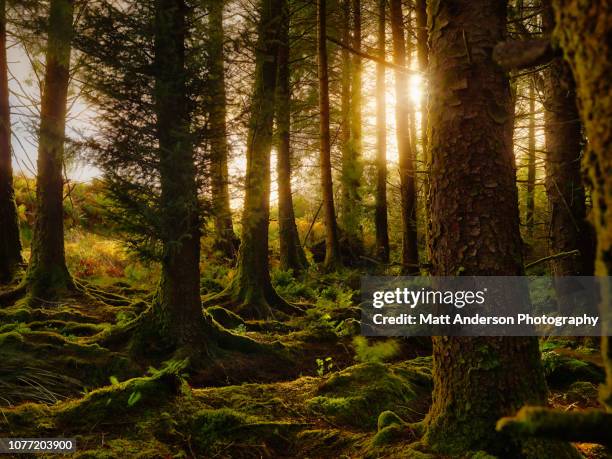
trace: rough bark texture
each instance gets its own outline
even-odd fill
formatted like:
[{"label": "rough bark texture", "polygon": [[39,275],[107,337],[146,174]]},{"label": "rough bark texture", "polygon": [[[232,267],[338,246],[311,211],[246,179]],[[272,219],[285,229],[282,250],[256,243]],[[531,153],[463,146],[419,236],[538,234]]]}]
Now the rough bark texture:
[{"label": "rough bark texture", "polygon": [[[376,255],[378,259],[385,263],[389,261],[390,250],[389,246],[387,204],[387,166],[386,151],[387,147],[386,136],[387,132],[386,111],[386,67],[381,63],[377,63],[376,72],[376,162],[377,171],[375,215],[376,245]],[[385,61],[386,53],[386,0],[378,0],[378,56]]]},{"label": "rough bark texture", "polygon": [[160,284],[153,310],[159,334],[168,345],[177,347],[195,345],[206,346],[205,323],[200,300],[200,224],[192,140],[189,131],[185,68],[186,8],[183,0],[155,0],[155,85],[154,100],[157,119],[157,136],[159,140],[159,161],[161,184],[161,213],[164,249]]},{"label": "rough bark texture", "polygon": [[[412,148],[409,120],[411,105],[408,93],[408,79],[406,73],[398,70],[395,72],[396,90],[396,124],[400,177],[401,208],[402,216],[402,251],[401,260],[405,274],[418,273],[418,260],[416,210],[415,163],[415,153]],[[393,43],[393,63],[404,68],[407,64],[406,51],[406,43],[401,0],[391,0],[390,2]]]},{"label": "rough bark texture", "polygon": [[63,181],[64,149],[71,48],[73,32],[73,0],[51,0],[50,9],[44,85],[42,96],[37,168],[36,201],[36,210],[30,262],[26,278],[29,295],[35,299],[52,300],[74,286],[66,265],[64,247],[63,198]]},{"label": "rough bark texture", "polygon": [[13,178],[11,144],[11,129],[8,80],[8,67],[6,45],[6,0],[0,0],[0,283],[6,283],[11,282],[23,262],[21,254],[21,244],[19,232],[18,216],[13,185]]},{"label": "rough bark texture", "polygon": [[215,230],[215,246],[226,258],[235,259],[240,242],[235,233],[233,227],[228,186],[229,182],[228,165],[228,146],[226,116],[227,110],[224,64],[224,52],[223,47],[224,41],[223,10],[224,2],[219,0],[209,0],[209,19],[210,31],[208,52],[210,61],[209,68],[209,87],[211,100],[210,107],[211,161],[211,181],[212,201]]},{"label": "rough bark texture", "polygon": [[527,161],[526,205],[525,219],[525,223],[527,230],[527,235],[530,241],[533,238],[534,228],[535,196],[536,162],[535,115],[535,88],[533,79],[530,79],[528,93],[529,103],[528,138]]},{"label": "rough bark texture", "polygon": [[[362,65],[362,58],[359,54],[353,53],[350,71],[351,84],[350,89],[350,139],[342,159],[341,177],[342,181],[342,196],[340,218],[340,226],[342,230],[347,252],[356,256],[363,251],[363,237],[361,224],[362,208],[362,199],[360,193],[360,189],[363,170],[362,161]],[[361,0],[352,0],[352,13],[353,23],[351,48],[361,53],[362,32],[361,8]]]},{"label": "rough bark texture", "polygon": [[278,142],[277,165],[279,228],[280,261],[281,269],[286,270],[292,269],[295,274],[301,272],[307,265],[307,260],[303,249],[301,245],[295,219],[292,195],[291,174],[291,153],[290,138],[291,116],[291,94],[289,58],[290,54],[289,31],[289,6],[287,0],[281,0],[281,8],[282,20],[280,31],[278,66],[277,111],[276,115]]},{"label": "rough bark texture", "polygon": [[[610,152],[612,145],[612,81],[609,77],[612,73],[612,43],[610,39],[610,24],[612,24],[612,2],[601,0],[594,1],[572,0],[553,0],[556,24],[555,35],[572,70],[579,100],[579,111],[584,127],[588,145],[584,162],[592,189],[593,211],[593,221],[597,237],[595,273],[600,276],[612,276],[612,156]],[[603,330],[602,349],[607,375],[607,382],[601,393],[603,401],[608,410],[612,411],[612,348],[608,335],[611,330]],[[609,283],[602,290],[602,304],[608,305],[608,315],[612,293]]]},{"label": "rough bark texture", "polygon": [[277,78],[278,50],[278,32],[280,24],[280,6],[278,0],[261,0],[254,87],[251,101],[251,111],[247,143],[247,166],[245,182],[245,195],[242,219],[242,241],[239,252],[236,276],[230,286],[234,302],[239,306],[234,310],[245,317],[253,317],[262,319],[274,317],[273,308],[286,306],[273,287],[270,280],[268,245],[270,205],[270,160],[273,137],[273,127]]},{"label": "rough bark texture", "polygon": [[[550,250],[551,254],[566,252],[577,249],[581,252],[578,258],[565,258],[555,259],[551,264],[553,274],[560,276],[583,275],[592,275],[594,268],[594,249],[595,243],[591,228],[586,219],[585,190],[582,180],[580,160],[583,148],[583,139],[576,99],[575,83],[568,64],[560,57],[554,59],[544,71],[544,105],[546,148],[546,190],[549,203],[551,218],[550,224],[551,230]],[[549,4],[543,15],[543,26],[545,35],[551,35],[554,28],[554,16]]]},{"label": "rough bark texture", "polygon": [[326,40],[326,0],[317,0],[317,37],[318,59],[319,96],[320,118],[320,165],[322,196],[325,224],[325,237],[326,249],[324,265],[329,270],[341,264],[337,226],[334,205],[333,187],[331,165],[330,128],[329,86],[328,63]]},{"label": "rough bark texture", "polygon": [[[442,0],[429,3],[430,65],[430,147],[432,152],[430,249],[434,275],[443,276],[467,275],[521,275],[523,271],[514,160],[512,152],[512,100],[507,77],[492,60],[491,53],[494,45],[504,38],[506,23],[506,1]],[[548,445],[544,450],[513,437],[506,437],[495,431],[496,420],[501,416],[515,413],[524,403],[545,404],[547,393],[536,337],[515,338],[493,337],[479,338],[435,337],[433,341],[433,403],[426,421],[425,443],[437,452],[456,455],[472,450],[484,450],[502,457],[570,457],[573,452],[562,445]]]}]

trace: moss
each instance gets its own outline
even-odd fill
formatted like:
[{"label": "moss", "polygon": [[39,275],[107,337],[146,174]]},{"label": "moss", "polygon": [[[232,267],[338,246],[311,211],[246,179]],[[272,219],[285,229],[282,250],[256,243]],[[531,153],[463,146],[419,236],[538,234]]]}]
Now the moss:
[{"label": "moss", "polygon": [[397,414],[392,411],[388,410],[383,412],[379,415],[377,423],[377,427],[379,431],[387,427],[392,425],[396,425],[401,426],[406,424]]},{"label": "moss", "polygon": [[307,402],[308,408],[316,413],[331,417],[336,422],[362,429],[372,429],[376,427],[377,416],[383,411],[393,409],[402,417],[410,421],[415,421],[427,412],[427,405],[431,390],[431,380],[421,367],[423,360],[417,360],[413,369],[410,360],[400,365],[388,366],[378,363],[359,364],[335,374],[321,384],[315,397]]},{"label": "moss", "polygon": [[604,370],[593,363],[562,355],[554,351],[542,353],[542,361],[547,381],[551,387],[564,387],[576,381],[587,381],[595,383],[602,383],[605,379]]},{"label": "moss", "polygon": [[108,423],[115,423],[124,417],[144,408],[162,405],[169,397],[179,394],[183,385],[181,373],[187,362],[175,362],[160,371],[156,371],[152,376],[136,378],[101,388],[91,392],[79,400],[66,403],[56,415],[58,423],[66,428],[77,429],[84,426],[101,425]]},{"label": "moss", "polygon": [[379,430],[372,440],[372,445],[376,447],[392,443],[401,439],[406,438],[406,431],[408,427],[396,424],[391,424]]},{"label": "moss", "polygon": [[[214,455],[222,451],[224,456],[233,457],[232,448],[235,444],[249,445],[253,448],[268,452],[265,456],[284,454],[293,446],[296,432],[303,427],[301,424],[281,421],[269,421],[255,416],[249,415],[230,409],[205,409],[198,411],[191,422],[192,443],[194,449],[206,455]],[[271,450],[276,453],[270,454]]]},{"label": "moss", "polygon": [[213,306],[206,309],[206,310],[213,318],[216,321],[224,327],[228,329],[234,329],[240,326],[246,326],[244,320],[239,316],[233,312],[219,306]]}]

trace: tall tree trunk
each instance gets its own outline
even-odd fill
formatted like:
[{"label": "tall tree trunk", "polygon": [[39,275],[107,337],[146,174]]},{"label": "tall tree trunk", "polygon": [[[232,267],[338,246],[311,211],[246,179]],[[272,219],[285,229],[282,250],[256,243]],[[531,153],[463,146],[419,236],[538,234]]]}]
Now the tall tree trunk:
[{"label": "tall tree trunk", "polygon": [[52,300],[73,287],[73,282],[66,266],[64,246],[63,197],[63,182],[64,150],[71,49],[73,30],[73,0],[52,0],[50,4],[44,85],[42,96],[37,168],[36,203],[36,210],[30,262],[26,278],[27,287],[31,297],[37,299]]},{"label": "tall tree trunk", "polygon": [[275,99],[277,79],[278,44],[278,29],[281,23],[279,0],[261,0],[254,87],[251,103],[251,111],[247,143],[247,166],[245,182],[245,195],[242,219],[242,242],[239,250],[237,272],[231,287],[233,301],[238,305],[235,311],[244,316],[263,319],[274,317],[274,308],[283,308],[288,306],[278,295],[272,285],[270,276],[268,247],[270,204],[270,160],[273,137],[273,124],[275,112]]},{"label": "tall tree trunk", "polygon": [[327,24],[326,17],[326,0],[317,0],[317,32],[318,62],[319,94],[320,122],[320,167],[322,196],[325,224],[325,233],[326,251],[324,265],[327,269],[333,269],[341,264],[336,218],[335,214],[331,162],[330,125],[328,59],[326,41]]},{"label": "tall tree trunk", "polygon": [[307,260],[299,239],[295,219],[292,195],[291,174],[291,144],[290,140],[291,114],[291,102],[290,69],[289,63],[290,51],[289,35],[290,19],[289,5],[287,0],[281,0],[282,23],[280,27],[280,39],[278,69],[277,107],[276,112],[278,141],[277,168],[278,196],[279,228],[280,258],[281,269],[286,270],[292,269],[295,274],[301,272],[307,265]]},{"label": "tall tree trunk", "polygon": [[[430,38],[430,142],[432,164],[430,213],[432,220],[430,247],[434,276],[475,275],[491,276],[500,275],[519,276],[523,274],[515,169],[512,148],[512,102],[507,76],[492,60],[491,51],[495,44],[504,39],[506,26],[506,2],[487,0],[456,0],[441,2],[429,10]],[[433,337],[433,403],[426,421],[425,443],[440,454],[459,455],[475,449],[504,457],[529,457],[519,439],[505,437],[495,431],[496,420],[501,416],[515,413],[523,404],[546,404],[547,391],[536,337]],[[547,445],[551,450],[535,450],[530,457],[564,457],[564,446]]]},{"label": "tall tree trunk", "polygon": [[535,112],[535,87],[533,79],[531,77],[529,80],[528,94],[529,102],[528,135],[527,166],[526,201],[525,223],[527,231],[527,235],[530,240],[533,238],[534,228],[535,197],[536,163]]},{"label": "tall tree trunk", "polygon": [[[387,132],[386,109],[386,67],[379,61],[376,68],[376,148],[377,154],[376,158],[377,172],[375,214],[376,246],[376,254],[379,260],[385,263],[389,261],[390,252],[388,230],[387,201],[387,164],[386,151],[387,147],[386,136]],[[378,55],[384,61],[386,57],[386,0],[378,0]]]},{"label": "tall tree trunk", "polygon": [[[353,54],[350,70],[351,84],[350,94],[351,98],[350,107],[350,140],[346,149],[347,155],[342,157],[342,203],[340,217],[340,225],[344,233],[348,250],[356,256],[363,250],[363,237],[361,224],[362,206],[360,191],[362,172],[362,67],[361,55]],[[361,0],[352,0],[353,33],[351,47],[360,52],[362,37]]]},{"label": "tall tree trunk", "polygon": [[0,0],[0,223],[0,283],[6,283],[11,282],[23,262],[21,254],[21,244],[17,210],[13,185],[13,179],[11,145],[11,127],[9,97],[7,52],[6,9],[6,0]]},{"label": "tall tree trunk", "polygon": [[[572,70],[579,100],[579,111],[585,130],[588,146],[584,162],[592,189],[593,219],[597,237],[597,244],[595,274],[599,276],[612,276],[612,157],[609,150],[612,143],[612,63],[609,57],[612,53],[612,44],[609,39],[610,27],[612,20],[612,3],[602,0],[595,0],[588,2],[573,0],[552,0],[556,22],[555,36],[559,41]],[[607,382],[600,392],[602,400],[608,411],[612,411],[612,345],[609,337],[611,330],[603,329],[602,352],[606,368]],[[612,292],[609,282],[602,287],[602,304],[609,315]]]},{"label": "tall tree trunk", "polygon": [[196,175],[193,152],[193,140],[190,135],[185,63],[185,41],[187,33],[186,14],[187,8],[183,0],[155,0],[155,85],[154,100],[157,119],[157,136],[159,140],[159,161],[161,185],[161,212],[164,251],[162,262],[162,271],[158,294],[153,310],[160,334],[168,344],[174,346],[205,345],[205,326],[200,297],[200,225]]},{"label": "tall tree trunk", "polygon": [[[341,151],[341,177],[340,218],[344,219],[343,214],[350,216],[351,208],[350,180],[350,167],[353,151],[353,147],[351,143],[352,131],[352,117],[351,90],[352,66],[351,55],[349,49],[352,45],[351,40],[351,32],[350,28],[351,20],[351,0],[341,0],[342,13],[340,18],[341,36],[342,43],[346,46],[341,48],[341,114],[339,134],[339,139]],[[340,225],[344,225],[343,220]]]},{"label": "tall tree trunk", "polygon": [[208,52],[210,61],[209,89],[211,97],[210,106],[211,166],[211,178],[212,200],[215,230],[215,245],[227,259],[235,259],[240,241],[234,232],[230,207],[228,161],[228,146],[226,116],[227,110],[224,64],[224,43],[223,10],[224,2],[220,0],[210,0],[209,5],[209,17],[210,31]]},{"label": "tall tree trunk", "polygon": [[[579,258],[559,258],[551,262],[553,274],[560,276],[583,275],[592,275],[594,270],[595,243],[591,227],[586,220],[585,190],[582,181],[580,160],[583,147],[583,139],[577,104],[575,83],[568,64],[560,57],[553,60],[544,71],[544,105],[546,148],[546,188],[551,214],[551,235],[550,248],[551,254],[566,252],[578,249],[580,253]],[[544,33],[549,36],[554,32],[554,16],[549,1],[542,16]]]},{"label": "tall tree trunk", "polygon": [[[416,16],[416,24],[417,54],[419,69],[424,76],[421,82],[421,89],[422,91],[420,109],[421,119],[421,142],[425,172],[423,181],[424,185],[424,194],[426,202],[429,198],[429,176],[431,160],[428,145],[428,134],[429,116],[427,107],[428,93],[428,79],[427,75],[428,69],[428,44],[427,21],[426,0],[416,0],[415,6]],[[426,224],[423,226],[426,245],[428,245],[429,235],[429,218],[426,214]]]},{"label": "tall tree trunk", "polygon": [[[414,274],[419,272],[418,265],[419,261],[417,243],[415,168],[415,153],[412,149],[409,120],[410,112],[410,100],[408,92],[408,78],[406,72],[396,69],[395,74],[396,96],[396,126],[399,162],[402,223],[402,254],[401,259],[404,274]],[[406,53],[406,43],[401,0],[390,0],[393,43],[393,56],[394,64],[400,67],[406,67],[407,62]]]}]

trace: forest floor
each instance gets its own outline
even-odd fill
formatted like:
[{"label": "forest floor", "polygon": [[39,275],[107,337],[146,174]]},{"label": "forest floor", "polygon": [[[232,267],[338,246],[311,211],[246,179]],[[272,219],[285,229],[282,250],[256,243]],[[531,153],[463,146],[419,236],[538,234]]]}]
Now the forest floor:
[{"label": "forest floor", "polygon": [[[73,458],[160,458],[170,457],[241,458],[293,457],[300,458],[337,457],[435,457],[419,451],[417,423],[425,417],[431,401],[431,346],[428,339],[368,340],[359,337],[358,273],[354,271],[326,275],[311,272],[297,282],[289,273],[275,272],[273,276],[278,291],[291,301],[309,305],[305,316],[282,322],[245,321],[218,306],[207,309],[216,320],[236,334],[273,344],[282,352],[276,355],[224,353],[217,355],[214,365],[191,375],[184,360],[159,361],[153,353],[136,358],[121,346],[101,345],[101,338],[113,327],[129,322],[146,309],[156,284],[141,265],[137,276],[120,260],[93,261],[90,266],[82,253],[70,255],[77,247],[68,245],[71,270],[80,275],[94,296],[79,296],[31,308],[20,301],[0,306],[0,437],[53,437],[76,438],[78,451]],[[597,406],[597,385],[605,378],[598,357],[597,340],[550,339],[541,342],[552,405],[567,411]],[[203,294],[220,290],[231,274],[229,269],[212,265],[203,271]],[[597,445],[579,444],[579,449],[588,458],[607,457]],[[104,254],[89,245],[88,251]]]}]

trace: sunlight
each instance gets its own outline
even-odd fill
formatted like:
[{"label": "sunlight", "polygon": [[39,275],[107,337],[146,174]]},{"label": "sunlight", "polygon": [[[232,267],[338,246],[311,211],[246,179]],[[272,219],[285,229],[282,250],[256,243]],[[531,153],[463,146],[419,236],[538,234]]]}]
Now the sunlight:
[{"label": "sunlight", "polygon": [[421,75],[415,74],[410,77],[409,86],[410,96],[414,104],[419,104],[422,99],[424,91],[423,90],[423,79]]}]

